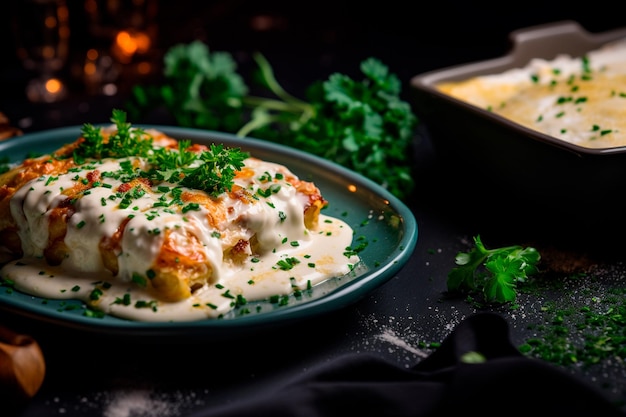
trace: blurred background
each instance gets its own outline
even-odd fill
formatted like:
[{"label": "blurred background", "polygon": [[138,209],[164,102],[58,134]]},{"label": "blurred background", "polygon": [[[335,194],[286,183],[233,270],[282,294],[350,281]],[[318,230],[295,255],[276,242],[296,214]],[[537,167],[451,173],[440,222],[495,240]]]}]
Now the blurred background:
[{"label": "blurred background", "polygon": [[262,52],[274,68],[276,77],[285,89],[293,95],[301,97],[306,87],[314,81],[326,79],[331,73],[359,74],[359,62],[369,57],[379,58],[403,82],[403,95],[409,96],[409,78],[419,73],[444,67],[499,56],[507,52],[509,45],[508,34],[514,29],[561,20],[575,20],[592,33],[626,25],[626,21],[608,0],[595,1],[582,7],[566,1],[525,2],[521,3],[453,1],[413,2],[393,0],[375,3],[321,0],[313,2],[274,1],[112,0],[10,0],[4,2],[0,17],[0,110],[12,124],[27,132],[68,125],[108,122],[112,107],[123,105],[133,85],[155,83],[162,77],[163,55],[172,46],[198,39],[204,41],[212,51],[230,51],[243,74],[251,63],[251,54],[256,51]]}]

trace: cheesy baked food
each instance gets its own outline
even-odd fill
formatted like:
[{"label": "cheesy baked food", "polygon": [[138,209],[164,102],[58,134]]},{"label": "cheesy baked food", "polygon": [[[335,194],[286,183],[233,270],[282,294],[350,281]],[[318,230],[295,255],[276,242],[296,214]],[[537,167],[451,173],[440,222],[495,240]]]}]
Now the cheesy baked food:
[{"label": "cheesy baked food", "polygon": [[14,282],[18,290],[48,298],[79,298],[95,309],[123,317],[140,320],[183,320],[219,317],[248,301],[291,294],[332,277],[348,274],[360,258],[348,249],[352,241],[352,229],[341,220],[324,216],[320,211],[328,204],[314,183],[301,180],[285,166],[257,159],[239,150],[213,144],[209,147],[171,138],[158,131],[135,129],[126,122],[124,112],[114,111],[112,127],[105,129],[85,125],[78,140],[59,149],[51,155],[26,160],[0,177],[0,247],[13,259],[2,268],[2,278]]},{"label": "cheesy baked food", "polygon": [[513,69],[497,74],[480,76],[458,82],[446,82],[435,86],[442,92],[492,112],[526,127],[574,144],[589,148],[606,148],[626,146],[626,39],[608,44],[581,57],[561,55],[552,60],[534,59],[526,67]]}]

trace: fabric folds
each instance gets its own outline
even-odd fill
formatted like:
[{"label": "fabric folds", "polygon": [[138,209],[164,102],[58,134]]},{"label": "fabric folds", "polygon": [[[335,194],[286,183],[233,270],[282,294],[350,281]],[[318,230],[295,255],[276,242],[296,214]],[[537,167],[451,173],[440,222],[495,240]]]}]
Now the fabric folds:
[{"label": "fabric folds", "polygon": [[[507,322],[495,313],[479,313],[467,318],[448,336],[437,350],[412,368],[405,368],[369,353],[348,354],[310,370],[295,380],[287,381],[280,389],[218,408],[207,408],[194,413],[193,417],[267,416],[280,417],[345,417],[349,416],[406,417],[428,417],[460,415],[499,416],[528,416],[536,414],[558,416],[626,416],[621,410],[596,389],[553,365],[524,356],[510,343]],[[478,363],[468,363],[462,359],[469,352],[478,352],[485,360]]]}]

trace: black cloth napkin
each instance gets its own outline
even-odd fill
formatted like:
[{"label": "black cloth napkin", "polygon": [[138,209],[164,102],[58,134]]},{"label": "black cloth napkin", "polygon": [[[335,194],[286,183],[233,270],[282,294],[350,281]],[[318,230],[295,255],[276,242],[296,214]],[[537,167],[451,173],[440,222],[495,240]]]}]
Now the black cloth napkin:
[{"label": "black cloth napkin", "polygon": [[[477,313],[461,322],[435,352],[412,368],[404,368],[368,353],[354,353],[345,355],[311,370],[295,380],[287,381],[280,389],[218,408],[209,408],[193,413],[193,417],[267,416],[279,417],[347,417],[374,416],[381,417],[474,415],[483,417],[496,416],[530,416],[538,414],[556,416],[626,416],[604,394],[585,382],[550,364],[524,356],[510,342],[507,322],[496,313]],[[479,363],[470,363],[461,357],[468,352],[478,352],[486,359]]]}]

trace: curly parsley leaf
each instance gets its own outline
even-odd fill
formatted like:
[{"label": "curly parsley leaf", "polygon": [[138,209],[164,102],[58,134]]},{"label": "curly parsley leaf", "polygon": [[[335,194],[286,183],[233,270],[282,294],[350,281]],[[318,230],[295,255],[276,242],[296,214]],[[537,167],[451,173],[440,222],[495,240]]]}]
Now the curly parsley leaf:
[{"label": "curly parsley leaf", "polygon": [[113,109],[112,112],[111,122],[115,125],[115,132],[105,140],[102,135],[100,128],[88,123],[83,125],[81,132],[83,139],[79,147],[76,148],[73,153],[74,160],[78,163],[86,158],[100,159],[103,158],[120,158],[137,155],[140,156],[149,154],[152,148],[152,140],[142,129],[136,128],[131,128],[131,124],[127,122],[127,118],[126,112],[118,109]]},{"label": "curly parsley leaf", "polygon": [[215,197],[225,191],[231,191],[236,172],[244,166],[244,159],[248,156],[237,149],[227,148],[220,144],[218,145],[212,144],[209,150],[201,153],[199,159],[202,162],[197,166],[184,171],[185,174],[180,184],[186,187],[205,190]]},{"label": "curly parsley leaf", "polygon": [[147,159],[149,168],[143,171],[137,170],[127,161],[121,163],[126,182],[135,177],[143,177],[157,183],[166,181],[179,184],[186,187],[205,191],[212,196],[217,196],[223,192],[231,190],[237,171],[243,168],[245,159],[250,155],[239,148],[228,148],[221,144],[213,144],[206,150],[193,152],[190,139],[179,139],[177,149],[173,149],[154,146],[152,138],[145,130],[133,126],[126,121],[126,113],[114,108],[111,119],[115,126],[111,134],[107,136],[103,135],[102,129],[89,124],[82,125],[82,139],[73,151],[73,159],[80,165],[88,159],[139,157]]},{"label": "curly parsley leaf", "polygon": [[136,120],[147,111],[163,106],[171,113],[178,125],[234,132],[244,123],[244,108],[241,100],[248,94],[248,88],[241,77],[236,71],[236,63],[230,54],[222,52],[211,52],[206,44],[197,40],[187,44],[174,45],[164,56],[164,82],[159,85],[135,85],[132,90],[132,96],[127,105],[127,109],[132,118]]},{"label": "curly parsley leaf", "polygon": [[486,302],[491,303],[504,303],[516,300],[517,293],[516,289],[517,283],[526,281],[529,276],[538,272],[537,265],[541,258],[540,254],[535,248],[516,245],[491,249],[487,249],[482,242],[480,236],[475,236],[474,241],[474,246],[471,251],[458,253],[454,260],[457,266],[450,271],[447,278],[447,286],[449,291],[453,292],[468,293],[481,292]]},{"label": "curly parsley leaf", "polygon": [[371,57],[360,65],[365,78],[359,81],[354,80],[342,74],[333,74],[321,86],[313,87],[310,91],[310,100],[313,104],[316,116],[308,119],[298,128],[290,142],[298,148],[334,161],[366,176],[382,185],[395,195],[403,199],[409,195],[414,186],[414,181],[411,173],[410,148],[417,119],[413,116],[410,106],[399,98],[400,83],[396,76],[388,72],[387,67]]}]

